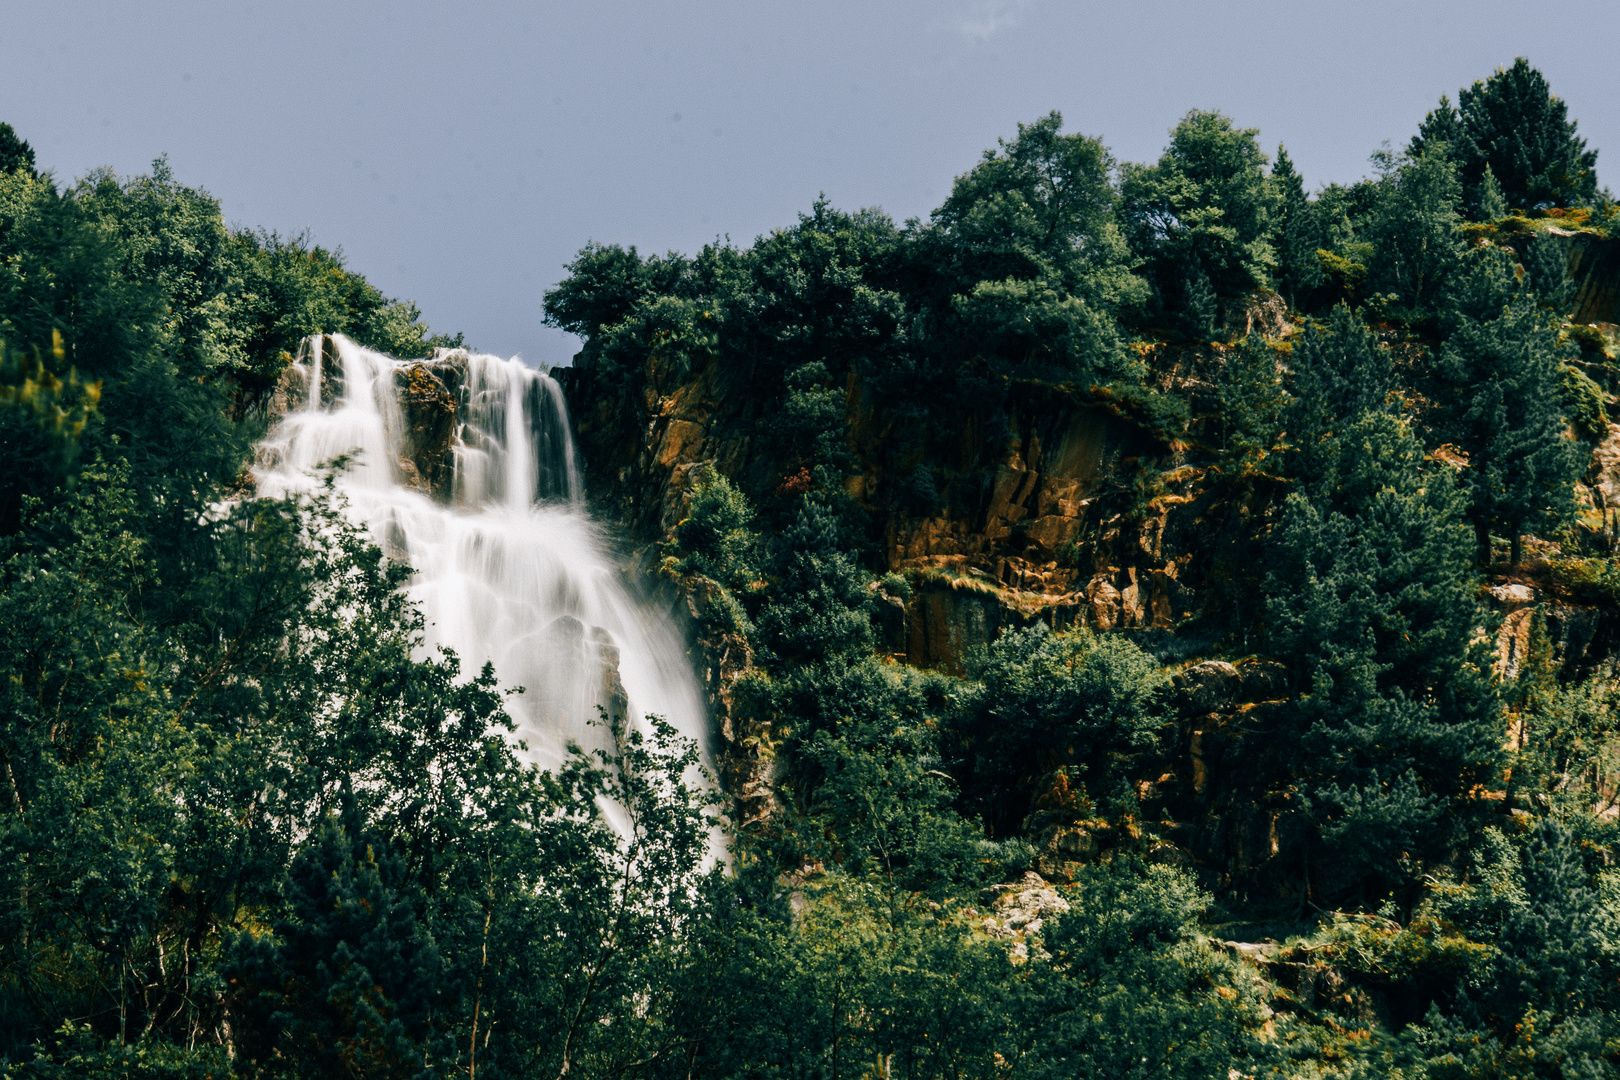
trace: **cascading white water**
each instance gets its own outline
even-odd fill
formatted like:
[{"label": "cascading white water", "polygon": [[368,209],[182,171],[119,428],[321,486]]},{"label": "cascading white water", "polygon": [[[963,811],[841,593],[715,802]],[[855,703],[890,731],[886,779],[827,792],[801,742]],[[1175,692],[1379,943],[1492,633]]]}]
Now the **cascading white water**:
[{"label": "cascading white water", "polygon": [[570,740],[587,749],[611,749],[612,733],[597,723],[598,707],[624,711],[632,724],[654,712],[706,749],[704,709],[691,667],[674,628],[631,596],[581,502],[581,483],[564,400],[556,380],[513,359],[458,353],[450,360],[465,363],[452,445],[453,481],[448,505],[410,485],[399,374],[408,365],[333,335],[337,356],[323,355],[319,336],[306,345],[300,363],[306,401],[282,417],[259,447],[256,481],[265,496],[314,487],[316,468],[343,454],[353,459],[335,483],[385,552],[415,569],[407,590],[426,615],[426,649],[450,646],[470,673],[492,661],[501,684],[526,688],[507,705],[534,762],[547,769],[563,761]]}]

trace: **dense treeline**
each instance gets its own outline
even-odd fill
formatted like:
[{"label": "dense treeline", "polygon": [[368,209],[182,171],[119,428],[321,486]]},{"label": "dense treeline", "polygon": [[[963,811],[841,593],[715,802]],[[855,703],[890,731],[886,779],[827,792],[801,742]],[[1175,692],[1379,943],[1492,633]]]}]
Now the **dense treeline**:
[{"label": "dense treeline", "polygon": [[[588,245],[546,301],[550,319],[586,341],[578,364],[631,400],[653,355],[677,370],[713,363],[775,411],[799,481],[755,492],[709,470],[665,548],[665,573],[714,582],[711,624],[746,641],[757,663],[736,690],[777,762],[779,814],[732,835],[729,866],[707,861],[715,798],[692,780],[696,753],[658,722],[550,775],[525,766],[508,740],[500,673],[418,653],[422,621],[398,590],[408,575],[347,521],[337,495],[254,500],[238,484],[266,396],[304,334],[339,331],[403,357],[452,343],[307,241],[226,229],[214,199],[154,171],[58,186],[9,128],[0,128],[0,431],[13,463],[1,490],[0,1067],[19,1076],[1412,1076],[1608,1076],[1616,1070],[1617,838],[1596,784],[1613,742],[1609,683],[1562,679],[1540,621],[1514,678],[1492,670],[1481,573],[1531,542],[1574,536],[1585,440],[1607,434],[1603,391],[1573,368],[1569,298],[1551,221],[1604,234],[1613,217],[1588,152],[1539,75],[1522,61],[1439,105],[1405,151],[1376,154],[1374,178],[1309,194],[1291,162],[1219,113],[1190,112],[1157,162],[1134,166],[1045,116],[982,158],[926,222],[816,205],[792,228],[690,257]],[[1001,634],[962,680],[877,656],[879,609],[913,587],[876,564],[869,520],[846,489],[845,389],[852,372],[899,416],[995,420],[1014,379],[1090,396],[1164,441],[1197,430],[1234,492],[1272,492],[1263,589],[1203,633],[1279,660],[1295,684],[1241,772],[1303,813],[1301,888],[1248,898],[1146,857],[1142,771],[1155,768],[1176,703],[1162,659],[1123,634],[1035,625]],[[1350,986],[1291,1010],[1219,937],[1279,936],[1285,954]],[[1213,417],[1153,385],[1142,345],[1202,346],[1222,342]],[[1047,830],[1083,822],[1115,838],[1106,858],[1074,859],[1060,891],[1027,876]],[[1286,305],[1305,330],[1286,344],[1244,330],[1265,305]],[[917,514],[941,500],[924,453],[902,496]],[[1611,560],[1571,561],[1583,587],[1613,600]],[[625,836],[602,818],[604,799],[625,808]]]}]

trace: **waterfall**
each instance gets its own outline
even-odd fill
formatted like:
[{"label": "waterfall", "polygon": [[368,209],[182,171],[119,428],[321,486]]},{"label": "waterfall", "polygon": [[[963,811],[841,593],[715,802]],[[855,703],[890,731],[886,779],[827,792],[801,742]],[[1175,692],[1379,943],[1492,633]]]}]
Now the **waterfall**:
[{"label": "waterfall", "polygon": [[544,769],[560,764],[571,741],[586,749],[612,749],[613,734],[595,721],[599,706],[639,724],[647,713],[659,714],[706,751],[706,719],[695,677],[675,628],[632,596],[582,502],[580,474],[563,394],[556,380],[517,361],[454,349],[430,361],[402,362],[335,335],[310,338],[292,372],[304,401],[286,410],[258,448],[255,479],[264,496],[314,488],[317,468],[342,454],[352,458],[335,485],[387,555],[414,568],[406,590],[426,616],[425,654],[448,645],[471,674],[491,661],[502,685],[526,688],[507,704],[530,758]]}]

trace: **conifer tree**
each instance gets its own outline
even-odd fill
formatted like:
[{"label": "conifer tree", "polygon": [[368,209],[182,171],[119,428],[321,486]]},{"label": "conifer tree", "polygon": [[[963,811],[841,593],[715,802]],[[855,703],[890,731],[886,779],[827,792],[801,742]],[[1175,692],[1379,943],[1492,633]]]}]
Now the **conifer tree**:
[{"label": "conifer tree", "polygon": [[1526,246],[1523,263],[1527,278],[1536,298],[1552,319],[1561,321],[1568,313],[1573,297],[1573,288],[1568,276],[1566,250],[1558,238],[1548,233],[1537,233]]},{"label": "conifer tree", "polygon": [[1319,483],[1315,500],[1303,491],[1290,495],[1274,541],[1267,607],[1271,648],[1298,668],[1308,687],[1292,718],[1297,730],[1292,768],[1320,841],[1388,887],[1410,876],[1460,834],[1464,795],[1472,785],[1493,779],[1500,741],[1495,708],[1472,631],[1480,616],[1462,500],[1446,467],[1425,468],[1422,448],[1399,417],[1371,410],[1340,426],[1332,459],[1340,482],[1330,494]]},{"label": "conifer tree", "polygon": [[1271,177],[1278,201],[1278,216],[1273,245],[1276,250],[1277,262],[1275,274],[1278,290],[1289,299],[1290,306],[1297,306],[1299,296],[1322,284],[1323,276],[1316,252],[1322,245],[1321,230],[1316,220],[1315,209],[1306,195],[1302,179],[1283,146],[1279,146]]},{"label": "conifer tree", "polygon": [[1291,399],[1285,410],[1286,441],[1295,459],[1289,471],[1314,499],[1327,499],[1340,483],[1338,459],[1341,443],[1335,436],[1343,423],[1366,412],[1383,410],[1395,382],[1387,350],[1380,348],[1365,323],[1342,302],[1334,308],[1326,324],[1311,323],[1293,351]]},{"label": "conifer tree", "polygon": [[[1464,204],[1471,220],[1495,221],[1511,210],[1549,206],[1587,206],[1597,195],[1595,168],[1597,151],[1586,149],[1585,140],[1577,135],[1575,122],[1567,118],[1567,105],[1552,94],[1544,76],[1521,57],[1512,66],[1461,90],[1455,107],[1445,95],[1425,118],[1407,152],[1416,159],[1443,143],[1459,168],[1464,191]],[[1494,185],[1502,198],[1502,213],[1486,201],[1490,185]]]},{"label": "conifer tree", "polygon": [[1229,351],[1215,379],[1216,394],[1220,409],[1226,462],[1241,472],[1256,469],[1270,452],[1277,435],[1284,398],[1275,354],[1260,333],[1254,330],[1239,348]]},{"label": "conifer tree", "polygon": [[1196,262],[1189,263],[1183,276],[1182,289],[1183,294],[1181,322],[1186,334],[1195,340],[1208,341],[1214,337],[1218,315],[1217,300],[1208,276]]},{"label": "conifer tree", "polygon": [[435,1059],[454,1058],[443,1034],[435,1029],[434,1007],[443,965],[437,949],[417,915],[399,864],[382,849],[381,838],[354,836],[329,818],[289,867],[287,890],[294,916],[277,924],[278,941],[258,941],[244,936],[236,973],[259,993],[248,1000],[249,1009],[275,1037],[262,1051],[269,1060],[285,1055],[316,1074],[334,1075],[363,1070],[367,1075],[407,1077],[421,1075]]},{"label": "conifer tree", "polygon": [[1162,291],[1175,292],[1187,261],[1195,261],[1208,276],[1217,296],[1227,297],[1268,285],[1275,255],[1269,241],[1277,195],[1265,172],[1266,158],[1259,146],[1256,129],[1237,129],[1230,118],[1215,112],[1193,110],[1172,130],[1170,143],[1156,165],[1124,165],[1121,183],[1121,213],[1131,245],[1149,263]]},{"label": "conifer tree", "polygon": [[14,172],[22,170],[32,174],[35,169],[35,153],[27,142],[18,137],[10,124],[0,123],[0,172]]},{"label": "conifer tree", "polygon": [[1462,220],[1459,210],[1462,192],[1451,155],[1432,150],[1418,157],[1379,157],[1383,173],[1376,186],[1375,202],[1366,233],[1374,246],[1369,268],[1374,289],[1395,295],[1412,312],[1428,314],[1436,307],[1465,247],[1459,229]]},{"label": "conifer tree", "polygon": [[1562,380],[1557,329],[1519,279],[1509,251],[1489,247],[1470,254],[1466,276],[1452,300],[1450,318],[1454,328],[1443,349],[1439,369],[1451,388],[1453,402],[1442,418],[1443,433],[1469,456],[1469,466],[1463,476],[1482,561],[1488,561],[1492,530],[1509,537],[1511,563],[1519,563],[1523,533],[1556,528],[1575,514],[1574,486],[1583,466],[1579,447],[1565,438],[1560,389]]},{"label": "conifer tree", "polygon": [[1497,181],[1490,165],[1486,164],[1480,189],[1478,218],[1482,221],[1493,222],[1500,220],[1508,215],[1508,208],[1500,185]]},{"label": "conifer tree", "polygon": [[1463,162],[1464,180],[1474,191],[1474,205],[1478,205],[1485,167],[1490,166],[1510,208],[1584,205],[1596,194],[1595,150],[1587,150],[1584,138],[1577,136],[1575,122],[1567,118],[1567,104],[1553,95],[1543,75],[1520,56],[1509,69],[1498,69],[1491,77],[1459,92],[1459,114],[1472,154]]},{"label": "conifer tree", "polygon": [[1391,361],[1362,321],[1341,304],[1325,326],[1311,326],[1294,351],[1293,401],[1288,410],[1289,471],[1296,485],[1273,537],[1266,609],[1270,648],[1295,667],[1307,688],[1291,716],[1292,773],[1325,856],[1349,859],[1385,888],[1406,880],[1458,832],[1463,791],[1492,774],[1499,741],[1491,692],[1471,637],[1480,615],[1461,495],[1449,468],[1426,462],[1423,448],[1394,409]]},{"label": "conifer tree", "polygon": [[1457,109],[1450,100],[1448,95],[1442,94],[1437,106],[1427,114],[1409,145],[1408,154],[1413,158],[1421,157],[1438,147],[1455,156],[1467,154],[1467,136]]}]

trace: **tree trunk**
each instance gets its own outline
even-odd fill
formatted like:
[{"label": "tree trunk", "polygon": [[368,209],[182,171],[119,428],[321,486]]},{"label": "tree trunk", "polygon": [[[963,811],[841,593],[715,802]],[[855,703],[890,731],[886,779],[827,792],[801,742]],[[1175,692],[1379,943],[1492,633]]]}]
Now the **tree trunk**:
[{"label": "tree trunk", "polygon": [[1510,563],[1515,567],[1519,565],[1522,559],[1522,535],[1516,531],[1511,535],[1510,542]]},{"label": "tree trunk", "polygon": [[1491,562],[1491,543],[1489,523],[1482,520],[1475,522],[1475,527],[1480,566],[1488,568]]}]

